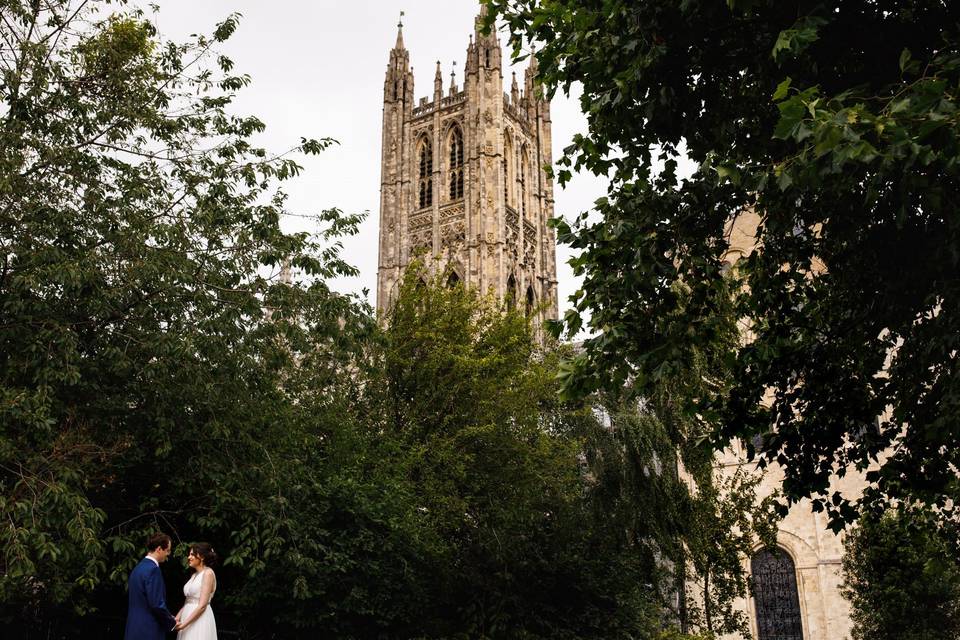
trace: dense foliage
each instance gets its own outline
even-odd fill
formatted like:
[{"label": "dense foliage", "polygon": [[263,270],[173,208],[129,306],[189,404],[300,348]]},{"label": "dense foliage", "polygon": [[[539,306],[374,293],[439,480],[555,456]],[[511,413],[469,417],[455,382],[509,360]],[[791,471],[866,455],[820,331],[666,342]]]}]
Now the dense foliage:
[{"label": "dense foliage", "polygon": [[866,514],[846,538],[843,565],[844,578],[843,593],[852,605],[853,637],[857,640],[934,640],[960,637],[960,566],[955,545],[948,544],[937,527],[936,520],[927,509],[902,507],[879,514]]},{"label": "dense foliage", "polygon": [[[209,540],[223,559],[214,607],[221,630],[248,638],[598,638],[679,637],[669,625],[720,630],[738,624],[727,605],[743,583],[735,557],[759,532],[751,524],[763,517],[747,484],[733,504],[712,483],[710,459],[696,443],[704,431],[677,404],[676,389],[714,394],[721,377],[703,375],[725,351],[711,346],[642,404],[614,395],[568,402],[558,396],[561,348],[545,348],[527,318],[442,279],[424,286],[412,271],[388,317],[378,324],[367,306],[328,289],[329,278],[356,273],[341,257],[337,237],[355,231],[359,217],[332,209],[315,214],[319,235],[285,233],[282,182],[298,173],[295,154],[320,152],[332,142],[303,140],[289,153],[275,156],[251,141],[265,124],[233,113],[233,94],[248,83],[216,49],[238,26],[234,16],[188,44],[161,42],[147,17],[116,2],[0,0],[0,548],[0,621],[15,638],[119,637],[126,611],[125,583],[147,533],[162,529],[175,537],[175,559],[164,566],[171,605],[179,605],[186,541]],[[669,612],[688,561],[715,579],[704,601],[708,622],[697,616],[694,596],[680,598],[680,611]],[[718,344],[734,336],[729,316],[717,329]],[[691,497],[681,465],[703,491]]]},{"label": "dense foliage", "polygon": [[[731,224],[757,214],[756,250],[736,264],[738,312],[749,328],[745,345],[728,353],[735,369],[729,399],[717,404],[691,396],[689,410],[710,423],[716,444],[766,434],[762,460],[784,463],[784,493],[790,501],[812,494],[815,508],[828,510],[835,529],[856,516],[855,504],[828,489],[833,469],[867,468],[883,450],[892,450],[869,475],[873,485],[866,502],[904,495],[943,507],[948,517],[958,490],[960,377],[957,367],[957,337],[960,333],[960,226],[954,212],[960,189],[960,128],[957,88],[960,77],[960,8],[944,0],[811,2],[804,0],[615,0],[587,3],[570,0],[491,0],[488,4],[508,22],[517,53],[532,41],[547,93],[579,83],[590,128],[566,149],[557,178],[563,184],[577,167],[611,176],[609,193],[592,211],[557,225],[560,240],[580,251],[571,263],[584,284],[572,299],[576,306],[556,328],[576,333],[585,321],[593,332],[565,385],[568,392],[583,393],[632,380],[641,395],[687,361],[703,341],[711,341],[718,307],[723,304]],[[686,155],[697,165],[691,176],[678,175],[678,161]],[[678,281],[693,289],[690,300],[681,302],[673,292]]]},{"label": "dense foliage", "polygon": [[527,319],[518,312],[504,312],[499,305],[462,286],[447,288],[441,276],[424,287],[414,266],[386,320],[387,328],[372,363],[365,410],[377,431],[390,439],[398,457],[391,464],[403,474],[424,547],[421,557],[426,565],[424,591],[412,605],[412,626],[397,637],[422,634],[428,637],[591,638],[625,637],[659,626],[659,601],[649,582],[659,568],[650,556],[624,536],[620,520],[591,507],[591,495],[583,483],[581,454],[585,437],[600,437],[593,413],[584,405],[567,406],[559,401],[555,379],[558,353],[540,349]]},{"label": "dense foliage", "polygon": [[[0,5],[3,45],[0,49],[0,443],[0,599],[4,621],[38,627],[35,617],[72,617],[122,597],[126,573],[137,560],[145,533],[162,527],[186,539],[207,538],[230,553],[225,573],[255,573],[288,546],[289,512],[284,461],[312,434],[290,428],[295,400],[284,390],[291,361],[322,348],[330,353],[313,374],[349,358],[339,338],[342,319],[350,331],[364,331],[356,305],[328,290],[321,278],[354,273],[325,239],[281,232],[284,198],[276,184],[299,171],[292,159],[271,156],[249,142],[264,126],[258,119],[228,114],[232,94],[249,80],[231,73],[231,61],[212,52],[237,26],[231,16],[210,36],[185,44],[159,43],[149,22],[140,13],[111,14],[102,3],[3,1]],[[356,226],[357,219],[332,210],[317,216],[330,238]],[[282,260],[317,278],[311,286],[285,287],[277,276]],[[108,606],[100,630],[114,634],[123,607]],[[303,140],[296,151],[315,154],[329,142]],[[285,312],[271,316],[271,306],[282,306]]]}]

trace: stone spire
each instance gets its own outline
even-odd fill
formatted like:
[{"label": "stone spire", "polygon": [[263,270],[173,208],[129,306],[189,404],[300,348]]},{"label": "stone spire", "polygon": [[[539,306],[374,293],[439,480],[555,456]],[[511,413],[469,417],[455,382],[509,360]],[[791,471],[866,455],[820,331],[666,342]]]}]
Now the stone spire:
[{"label": "stone spire", "polygon": [[396,43],[390,52],[384,87],[384,101],[403,101],[408,102],[412,101],[413,80],[412,75],[412,70],[409,66],[409,53],[405,48],[402,31],[402,20],[403,12],[401,12],[401,21],[397,24],[398,29]]},{"label": "stone spire", "polygon": [[403,38],[402,28],[403,26],[402,19],[404,15],[404,11],[400,11],[400,19],[397,24],[398,30],[396,42],[394,48],[395,51],[401,51],[405,49]]},{"label": "stone spire", "polygon": [[477,50],[476,49],[478,66],[491,69],[501,69],[501,56],[500,43],[496,31],[495,26],[490,29],[489,33],[484,33],[483,28],[488,12],[486,4],[481,4],[479,15],[475,18],[475,39]]},{"label": "stone spire", "polygon": [[437,62],[434,85],[434,89],[435,99],[439,100],[442,95],[442,87],[443,83],[441,67],[441,62],[438,60]]}]

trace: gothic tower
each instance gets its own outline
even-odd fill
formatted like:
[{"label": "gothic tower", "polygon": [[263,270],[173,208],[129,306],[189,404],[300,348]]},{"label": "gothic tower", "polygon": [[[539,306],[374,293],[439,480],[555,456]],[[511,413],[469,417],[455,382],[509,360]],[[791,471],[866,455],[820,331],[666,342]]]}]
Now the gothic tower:
[{"label": "gothic tower", "polygon": [[531,58],[521,91],[514,76],[510,93],[504,93],[500,42],[494,31],[484,36],[479,30],[486,9],[482,8],[467,50],[462,89],[453,72],[446,92],[438,61],[432,97],[424,97],[414,104],[414,79],[400,24],[397,41],[389,57],[384,92],[377,308],[382,313],[393,301],[406,266],[419,255],[432,273],[447,274],[451,282],[462,282],[529,310],[537,309],[537,321],[558,317],[554,232],[545,224],[554,215],[553,184],[543,168],[552,163],[550,103],[537,94],[535,60]]}]

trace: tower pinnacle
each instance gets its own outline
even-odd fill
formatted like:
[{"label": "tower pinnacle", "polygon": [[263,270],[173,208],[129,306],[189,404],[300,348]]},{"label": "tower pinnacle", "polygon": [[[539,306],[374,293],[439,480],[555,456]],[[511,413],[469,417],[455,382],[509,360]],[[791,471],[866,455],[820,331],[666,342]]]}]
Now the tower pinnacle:
[{"label": "tower pinnacle", "polygon": [[404,45],[402,29],[403,25],[402,19],[404,15],[404,11],[401,11],[397,26],[398,30],[396,42],[394,49],[398,50],[402,50],[406,47]]}]

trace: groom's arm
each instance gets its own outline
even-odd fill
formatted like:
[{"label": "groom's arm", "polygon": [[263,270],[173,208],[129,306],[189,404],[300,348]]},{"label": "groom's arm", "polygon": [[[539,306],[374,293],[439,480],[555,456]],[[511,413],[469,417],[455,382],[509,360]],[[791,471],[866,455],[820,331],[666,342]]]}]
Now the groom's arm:
[{"label": "groom's arm", "polygon": [[165,630],[169,631],[173,630],[177,623],[167,607],[165,601],[165,587],[160,569],[156,567],[147,575],[145,583],[145,593],[147,601],[151,611]]}]

